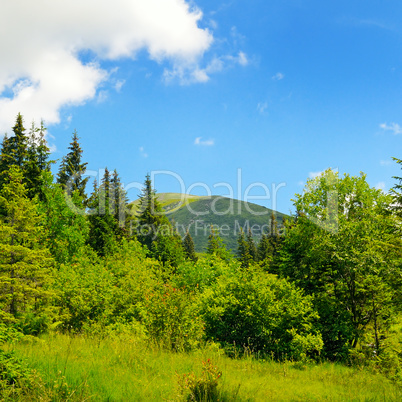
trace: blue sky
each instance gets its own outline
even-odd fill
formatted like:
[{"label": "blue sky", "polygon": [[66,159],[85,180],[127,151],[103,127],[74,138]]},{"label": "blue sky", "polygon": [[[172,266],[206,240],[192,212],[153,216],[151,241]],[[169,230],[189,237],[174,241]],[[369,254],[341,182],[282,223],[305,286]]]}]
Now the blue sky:
[{"label": "blue sky", "polygon": [[[157,192],[190,191],[204,196],[209,188],[213,194],[229,195],[228,184],[233,188],[233,195],[244,199],[248,195],[263,195],[270,189],[271,199],[255,199],[254,202],[286,212],[292,209],[291,198],[302,190],[307,179],[330,167],[354,175],[365,172],[370,184],[388,191],[394,184],[393,175],[400,175],[400,167],[390,160],[393,155],[402,159],[402,3],[398,1],[342,1],[326,2],[313,0],[245,1],[123,0],[88,0],[84,5],[77,1],[16,0],[0,7],[0,49],[3,55],[0,61],[0,130],[9,132],[17,113],[23,113],[28,127],[32,120],[44,119],[49,131],[49,141],[54,150],[53,158],[60,159],[65,155],[74,128],[78,131],[89,170],[95,172],[106,167],[116,169],[127,186],[132,183],[129,195],[134,200],[139,192],[137,182],[142,183],[147,172],[166,171],[154,175]],[[18,14],[21,24],[15,24],[14,16]]]}]

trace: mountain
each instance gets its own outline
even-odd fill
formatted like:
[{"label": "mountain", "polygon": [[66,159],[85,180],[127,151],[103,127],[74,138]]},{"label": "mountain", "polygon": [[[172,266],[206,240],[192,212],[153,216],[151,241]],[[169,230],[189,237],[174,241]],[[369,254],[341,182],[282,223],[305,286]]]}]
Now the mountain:
[{"label": "mountain", "polygon": [[[270,233],[270,226],[271,216],[273,212],[279,227],[282,226],[283,219],[289,216],[256,204],[220,196],[198,196],[176,193],[162,193],[157,195],[159,201],[166,213],[169,219],[177,228],[181,236],[184,236],[188,229],[194,241],[196,252],[205,252],[207,247],[208,238],[211,225],[216,229],[228,248],[234,252],[237,250],[237,239],[241,228],[247,234],[250,228],[254,237],[257,241],[261,237],[262,233]],[[138,200],[133,203],[134,208],[138,204]]]}]

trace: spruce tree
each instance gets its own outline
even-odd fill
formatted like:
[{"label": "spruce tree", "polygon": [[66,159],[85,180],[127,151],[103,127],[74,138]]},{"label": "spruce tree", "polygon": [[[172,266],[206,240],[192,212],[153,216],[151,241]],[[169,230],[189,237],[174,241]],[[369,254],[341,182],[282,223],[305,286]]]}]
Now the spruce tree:
[{"label": "spruce tree", "polygon": [[115,218],[112,201],[110,195],[114,193],[111,188],[111,179],[109,170],[106,167],[99,189],[95,184],[94,189],[94,193],[91,195],[89,205],[90,209],[89,216],[90,227],[88,239],[89,245],[101,256],[112,254],[117,248],[119,240],[117,236],[119,226],[118,222]]},{"label": "spruce tree", "polygon": [[199,259],[198,258],[195,252],[195,248],[193,239],[191,235],[188,230],[187,230],[186,234],[183,240],[183,247],[186,254],[187,259],[191,260],[195,262]]},{"label": "spruce tree", "polygon": [[46,129],[42,120],[41,123],[41,127],[37,128],[33,122],[28,137],[25,173],[25,180],[27,187],[28,195],[31,199],[37,194],[42,201],[43,199],[43,193],[41,189],[42,185],[42,181],[41,176],[43,172],[50,172],[50,166],[52,162],[49,159],[50,151],[45,138]]},{"label": "spruce tree", "polygon": [[142,191],[140,196],[139,209],[137,216],[137,237],[140,242],[147,247],[150,256],[160,261],[165,265],[176,268],[185,258],[185,254],[180,236],[176,232],[166,216],[157,198],[155,190],[152,187],[152,183],[149,174],[147,174]]},{"label": "spruce tree", "polygon": [[110,194],[110,206],[113,212],[114,217],[118,224],[119,228],[118,235],[121,236],[128,235],[128,231],[129,223],[131,217],[128,213],[128,200],[127,193],[124,189],[119,176],[117,170],[115,169],[110,180],[110,187],[111,185]]},{"label": "spruce tree", "polygon": [[2,141],[1,145],[0,154],[0,189],[1,189],[5,179],[5,173],[9,168],[11,166],[10,159],[11,161],[11,157],[10,140],[6,133]]},{"label": "spruce tree", "polygon": [[155,190],[152,188],[152,184],[149,173],[147,174],[139,201],[139,209],[137,217],[137,234],[138,240],[150,250],[152,249],[152,244],[156,239],[158,234],[164,230],[167,231],[171,230],[169,221],[165,215],[161,206],[157,198]]},{"label": "spruce tree", "polygon": [[15,135],[10,138],[11,164],[19,167],[24,174],[24,169],[26,161],[27,153],[27,145],[28,139],[25,133],[26,130],[23,125],[23,118],[20,112],[17,116],[15,125],[12,129]]},{"label": "spruce tree", "polygon": [[279,233],[278,223],[275,215],[273,211],[271,215],[270,228],[271,226],[270,240],[272,256],[272,261],[270,265],[270,272],[277,274],[279,269],[279,256],[280,258],[279,252],[283,241],[283,237]]},{"label": "spruce tree", "polygon": [[79,143],[79,138],[75,129],[73,135],[69,148],[70,152],[62,159],[58,173],[57,182],[62,185],[62,187],[70,193],[77,191],[80,197],[86,202],[86,195],[85,191],[87,182],[89,178],[85,178],[81,177],[85,174],[87,163],[82,163],[82,155],[83,151]]},{"label": "spruce tree", "polygon": [[13,128],[12,128],[14,135],[10,137],[6,135],[3,140],[0,155],[0,189],[5,182],[4,174],[8,171],[11,166],[18,166],[24,177],[25,174],[25,167],[27,155],[27,144],[28,140],[25,134],[25,129],[23,125],[23,116],[19,113],[16,118],[16,122]]},{"label": "spruce tree", "polygon": [[266,266],[270,264],[269,263],[272,259],[272,247],[271,243],[270,238],[267,234],[263,234],[258,245],[257,253],[258,257],[258,261],[265,263],[262,265]]},{"label": "spruce tree", "polygon": [[[254,259],[253,255],[252,253],[256,254],[255,244],[250,232],[246,239],[246,237],[243,230],[241,228],[238,237],[238,247],[237,252],[238,258],[241,263],[241,268],[248,268]],[[251,235],[251,240],[249,239]]]},{"label": "spruce tree", "polygon": [[256,247],[254,239],[252,235],[251,229],[250,228],[248,232],[247,239],[248,251],[252,260],[253,261],[257,261],[257,247]]},{"label": "spruce tree", "polygon": [[211,224],[210,230],[210,234],[208,238],[207,250],[207,254],[214,255],[226,261],[230,259],[230,255],[222,239],[219,235],[216,229]]},{"label": "spruce tree", "polygon": [[0,294],[0,313],[3,320],[19,323],[29,315],[31,316],[31,324],[35,326],[35,319],[45,323],[46,308],[52,293],[46,288],[51,280],[51,270],[52,260],[47,249],[42,246],[43,232],[40,224],[41,218],[37,210],[37,203],[28,198],[21,170],[18,166],[11,166],[6,173],[6,179],[0,193],[0,208],[2,212],[0,216],[0,286],[2,290]]}]

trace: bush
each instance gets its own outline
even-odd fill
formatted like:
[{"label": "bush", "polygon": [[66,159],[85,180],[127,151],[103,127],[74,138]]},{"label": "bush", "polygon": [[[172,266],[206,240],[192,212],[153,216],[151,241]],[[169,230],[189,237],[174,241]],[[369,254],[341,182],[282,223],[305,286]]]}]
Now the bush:
[{"label": "bush", "polygon": [[201,376],[197,378],[193,372],[179,376],[178,377],[179,393],[182,398],[188,401],[219,401],[218,384],[218,380],[222,377],[222,372],[214,365],[210,359],[207,360],[202,362],[203,366]]},{"label": "bush", "polygon": [[161,285],[146,295],[142,307],[141,315],[143,324],[150,339],[162,346],[175,351],[188,350],[192,349],[198,346],[203,336],[203,324],[196,307],[195,298],[194,294],[183,289],[176,288],[168,284]]},{"label": "bush", "polygon": [[197,262],[187,261],[178,266],[176,277],[174,279],[175,283],[180,287],[184,286],[193,290],[198,290],[202,291],[213,284],[222,275],[233,275],[239,268],[236,261],[231,261],[227,262],[213,255],[206,255],[206,256],[198,259]]},{"label": "bush", "polygon": [[313,327],[318,315],[313,309],[311,299],[303,295],[301,291],[287,281],[266,273],[256,267],[255,271],[249,271],[230,277],[220,277],[215,285],[205,291],[202,300],[201,312],[205,322],[205,330],[207,339],[220,342],[228,350],[248,347],[251,351],[272,355],[278,359],[290,359],[299,360],[319,354],[323,345],[320,333]]}]

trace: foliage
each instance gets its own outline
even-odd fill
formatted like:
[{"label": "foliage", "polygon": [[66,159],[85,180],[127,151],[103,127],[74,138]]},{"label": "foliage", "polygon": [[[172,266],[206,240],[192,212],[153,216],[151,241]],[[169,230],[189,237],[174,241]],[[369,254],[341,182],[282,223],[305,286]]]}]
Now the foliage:
[{"label": "foliage", "polygon": [[321,335],[315,330],[314,325],[318,317],[312,306],[311,298],[304,296],[301,291],[287,281],[265,273],[258,269],[245,272],[241,271],[236,275],[229,277],[221,276],[216,283],[205,291],[202,300],[202,315],[205,323],[207,339],[219,342],[227,347],[246,347],[255,352],[261,352],[268,355],[272,354],[278,359],[303,359],[306,355],[313,356],[319,353],[322,348]]},{"label": "foliage", "polygon": [[231,258],[230,254],[225,245],[217,230],[211,225],[210,230],[210,234],[208,238],[207,254],[216,256],[217,257],[223,260],[227,261]]},{"label": "foliage", "polygon": [[37,194],[42,201],[44,197],[42,186],[42,174],[46,173],[50,173],[50,168],[52,161],[49,161],[50,151],[45,138],[46,129],[42,120],[40,128],[35,127],[33,122],[29,133],[27,149],[26,163],[24,175],[28,191],[28,197],[32,199]]},{"label": "foliage", "polygon": [[194,242],[192,237],[189,231],[187,230],[186,234],[183,240],[183,248],[186,254],[186,258],[194,262],[195,262],[199,259],[198,258],[195,252]]},{"label": "foliage", "polygon": [[39,203],[39,210],[42,216],[42,221],[46,237],[46,243],[52,255],[59,264],[70,263],[87,252],[86,244],[89,231],[88,221],[87,221],[84,210],[77,207],[82,201],[76,191],[70,196],[64,193],[60,185],[53,183],[53,177],[49,171],[42,174],[42,185],[43,201]]},{"label": "foliage", "polygon": [[83,256],[69,264],[61,265],[56,279],[55,286],[59,293],[58,305],[60,309],[60,317],[62,329],[78,332],[88,329],[93,325],[100,324],[106,327],[120,323],[130,323],[140,319],[140,303],[144,298],[145,293],[157,286],[157,275],[152,272],[158,270],[158,264],[151,260],[146,258],[137,241],[123,242],[119,251],[105,260],[100,259],[92,255]]},{"label": "foliage", "polygon": [[237,251],[238,255],[238,259],[240,262],[242,268],[248,268],[253,261],[256,256],[256,250],[254,242],[251,236],[246,237],[242,229],[241,228],[238,238],[238,249]]},{"label": "foliage", "polygon": [[184,262],[178,266],[175,276],[170,279],[178,286],[188,288],[194,291],[198,290],[202,292],[216,282],[219,277],[223,275],[230,276],[234,274],[239,268],[237,263],[234,259],[227,262],[214,255],[206,255],[198,259],[196,263],[189,261]]},{"label": "foliage", "polygon": [[0,192],[0,209],[3,213],[0,217],[0,282],[2,290],[0,298],[1,314],[2,320],[22,325],[25,331],[37,333],[42,331],[48,323],[50,311],[49,306],[50,299],[54,294],[49,288],[52,278],[51,266],[53,262],[48,250],[40,244],[43,234],[40,224],[41,218],[37,210],[37,204],[27,198],[27,193],[22,180],[22,174],[18,166],[11,166],[7,175],[7,180]]},{"label": "foliage", "polygon": [[148,174],[145,180],[144,185],[140,199],[136,225],[137,238],[149,251],[149,255],[160,261],[165,265],[176,268],[185,258],[185,252],[180,238],[166,216],[153,188],[151,180]]},{"label": "foliage", "polygon": [[50,153],[45,136],[46,129],[42,121],[40,128],[35,127],[33,122],[28,137],[25,133],[26,129],[24,128],[22,115],[18,113],[15,125],[13,128],[14,136],[9,138],[6,134],[3,140],[0,152],[0,189],[7,180],[7,172],[11,166],[15,166],[19,168],[23,176],[23,181],[27,190],[27,195],[31,200],[37,195],[42,199],[41,186],[41,173],[50,171],[50,166],[52,162],[48,160]]},{"label": "foliage", "polygon": [[219,401],[219,394],[217,389],[222,373],[212,362],[209,358],[208,360],[202,362],[202,372],[201,376],[197,378],[193,371],[187,374],[178,375],[179,394],[187,401]]},{"label": "foliage", "polygon": [[74,130],[71,142],[69,148],[70,152],[62,158],[57,178],[57,182],[62,185],[63,189],[67,191],[70,194],[77,191],[81,200],[86,200],[85,188],[89,178],[83,178],[86,168],[87,163],[82,163],[82,155],[83,151],[79,143],[79,138],[76,130]]},{"label": "foliage", "polygon": [[399,306],[396,302],[399,298],[401,289],[396,287],[400,271],[401,239],[396,235],[397,227],[394,217],[388,211],[392,199],[380,191],[369,187],[364,175],[357,177],[345,176],[340,180],[335,172],[329,170],[319,177],[309,181],[303,195],[297,195],[295,205],[299,213],[295,224],[288,229],[282,252],[281,275],[288,277],[313,297],[314,304],[320,315],[319,327],[323,335],[326,356],[333,358],[345,358],[350,348],[356,347],[363,334],[368,328],[372,328],[377,351],[380,347],[379,330],[388,326],[388,319]]},{"label": "foliage", "polygon": [[175,351],[183,351],[194,349],[199,345],[203,335],[203,324],[199,315],[195,301],[195,295],[183,288],[176,288],[169,284],[165,284],[154,288],[153,290],[145,295],[145,299],[142,303],[142,309],[141,314],[143,323],[150,338],[159,345]]}]

